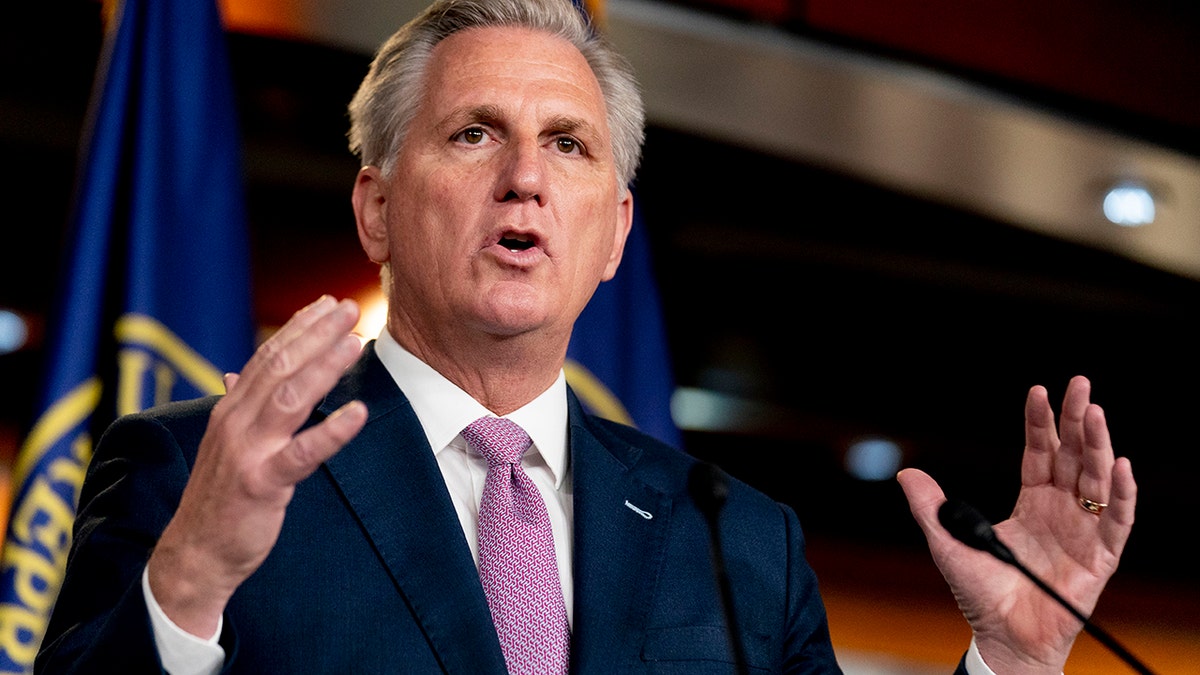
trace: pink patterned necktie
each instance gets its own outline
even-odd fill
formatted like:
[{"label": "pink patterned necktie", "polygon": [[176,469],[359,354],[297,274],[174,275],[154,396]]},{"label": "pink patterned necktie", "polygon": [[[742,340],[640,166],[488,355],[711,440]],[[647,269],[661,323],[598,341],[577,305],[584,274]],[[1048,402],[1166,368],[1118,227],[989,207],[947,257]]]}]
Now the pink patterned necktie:
[{"label": "pink patterned necktie", "polygon": [[531,439],[519,425],[507,419],[485,416],[468,425],[462,433],[468,444],[484,457],[488,464],[479,515],[480,576],[510,675],[562,675],[567,672],[570,634],[558,573],[550,522],[545,505],[536,486],[520,466],[521,458],[531,445]]}]

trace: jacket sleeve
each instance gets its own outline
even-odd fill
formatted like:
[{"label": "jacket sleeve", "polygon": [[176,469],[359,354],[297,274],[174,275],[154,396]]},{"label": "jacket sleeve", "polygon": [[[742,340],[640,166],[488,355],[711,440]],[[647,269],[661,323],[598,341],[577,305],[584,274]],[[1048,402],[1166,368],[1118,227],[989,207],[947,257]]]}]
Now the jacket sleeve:
[{"label": "jacket sleeve", "polygon": [[164,420],[173,419],[142,414],[121,418],[107,430],[98,445],[84,481],[64,577],[35,666],[35,673],[163,673],[158,657],[140,577],[159,536],[177,508],[195,452],[185,452],[179,438],[199,440],[208,416],[201,411],[185,416],[179,406],[175,423],[170,430]]},{"label": "jacket sleeve", "polygon": [[785,505],[780,505],[786,530],[787,552],[787,614],[788,624],[785,643],[785,658],[783,672],[788,673],[841,673],[832,647],[826,612],[815,573],[807,561],[805,554],[805,541],[798,518],[792,509]]}]

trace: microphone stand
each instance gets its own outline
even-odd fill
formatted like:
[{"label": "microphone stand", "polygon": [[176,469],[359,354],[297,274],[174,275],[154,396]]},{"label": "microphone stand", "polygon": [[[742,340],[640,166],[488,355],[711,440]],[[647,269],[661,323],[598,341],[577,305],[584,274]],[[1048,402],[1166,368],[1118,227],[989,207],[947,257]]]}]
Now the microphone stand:
[{"label": "microphone stand", "polygon": [[939,521],[956,539],[974,548],[988,552],[998,559],[1013,566],[1083,623],[1083,629],[1109,649],[1137,672],[1143,675],[1155,675],[1152,671],[1109,634],[1091,621],[1044,581],[1025,567],[1005,544],[998,539],[990,523],[974,507],[957,500],[948,500],[938,509]]},{"label": "microphone stand", "polygon": [[721,471],[715,466],[706,462],[699,462],[690,470],[688,487],[693,499],[708,522],[715,577],[719,587],[729,641],[732,649],[738,675],[748,675],[744,651],[737,629],[737,623],[730,582],[726,569],[721,541],[718,517],[728,495],[728,486]]}]

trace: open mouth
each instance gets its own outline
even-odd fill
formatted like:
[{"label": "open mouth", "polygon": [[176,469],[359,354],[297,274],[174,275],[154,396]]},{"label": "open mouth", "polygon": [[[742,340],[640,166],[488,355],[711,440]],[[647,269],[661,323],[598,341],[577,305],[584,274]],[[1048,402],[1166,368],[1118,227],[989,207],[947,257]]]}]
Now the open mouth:
[{"label": "open mouth", "polygon": [[534,242],[532,238],[524,235],[517,234],[502,237],[498,243],[503,247],[511,251],[524,251],[534,246]]}]

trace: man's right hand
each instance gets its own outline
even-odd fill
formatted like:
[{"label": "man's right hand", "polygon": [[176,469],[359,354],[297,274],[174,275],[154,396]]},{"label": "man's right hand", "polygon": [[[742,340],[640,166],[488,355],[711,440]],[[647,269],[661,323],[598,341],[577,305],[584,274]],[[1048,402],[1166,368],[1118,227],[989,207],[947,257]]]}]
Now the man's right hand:
[{"label": "man's right hand", "polygon": [[367,409],[359,400],[347,404],[319,424],[297,433],[312,411],[361,352],[361,342],[350,332],[359,317],[356,303],[325,296],[301,310],[260,346],[239,375],[226,375],[227,394],[215,405],[198,451],[196,462],[176,513],[166,527],[148,563],[149,582],[156,601],[179,628],[204,639],[214,635],[227,602],[237,587],[261,565],[277,540],[295,486],[354,437],[366,423]]}]

